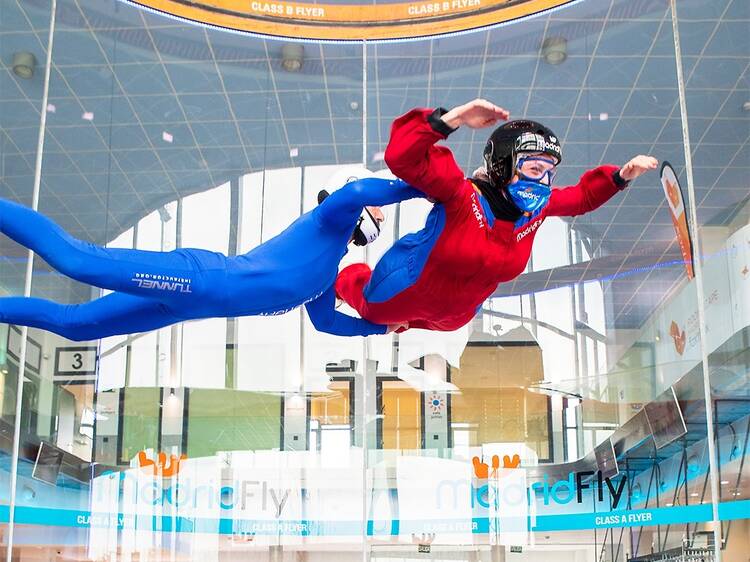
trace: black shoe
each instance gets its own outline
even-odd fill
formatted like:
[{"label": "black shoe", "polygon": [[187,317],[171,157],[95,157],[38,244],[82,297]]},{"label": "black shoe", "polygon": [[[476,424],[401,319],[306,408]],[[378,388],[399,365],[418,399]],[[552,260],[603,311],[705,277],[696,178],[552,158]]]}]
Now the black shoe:
[{"label": "black shoe", "polygon": [[324,189],[318,192],[317,198],[318,204],[320,204],[330,195],[328,191]]}]

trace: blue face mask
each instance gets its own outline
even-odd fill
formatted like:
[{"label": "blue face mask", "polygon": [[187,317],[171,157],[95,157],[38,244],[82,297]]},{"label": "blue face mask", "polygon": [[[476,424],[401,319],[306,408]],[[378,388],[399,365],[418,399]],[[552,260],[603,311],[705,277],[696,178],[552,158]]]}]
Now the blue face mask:
[{"label": "blue face mask", "polygon": [[549,186],[537,182],[522,179],[510,184],[507,188],[512,200],[521,211],[525,213],[532,214],[546,206],[549,200],[551,194],[551,190]]}]

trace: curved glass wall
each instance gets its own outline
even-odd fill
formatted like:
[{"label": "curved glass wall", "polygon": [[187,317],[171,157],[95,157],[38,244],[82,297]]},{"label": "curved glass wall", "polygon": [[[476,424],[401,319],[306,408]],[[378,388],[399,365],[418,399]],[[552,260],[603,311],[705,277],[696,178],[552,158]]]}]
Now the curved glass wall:
[{"label": "curved glass wall", "polygon": [[[393,120],[413,107],[453,107],[480,97],[549,126],[564,143],[557,184],[574,186],[583,172],[605,163],[622,165],[639,153],[671,163],[678,181],[662,185],[658,171],[648,173],[595,212],[549,219],[538,230],[530,261],[517,280],[499,285],[468,325],[454,332],[409,331],[364,339],[334,337],[316,331],[302,308],[280,315],[190,321],[153,331],[74,342],[44,331],[0,324],[2,399],[0,518],[7,555],[19,560],[331,560],[568,560],[573,561],[742,560],[750,546],[747,455],[750,431],[748,364],[750,105],[750,15],[746,0],[655,2],[588,0],[495,29],[411,42],[298,43],[264,39],[192,25],[118,2],[0,0],[0,118],[2,167],[0,197],[31,207],[37,179],[39,210],[76,238],[109,248],[160,251],[194,247],[237,257],[271,238],[316,205],[319,190],[335,188],[363,165],[380,177],[392,177],[383,160]],[[110,293],[76,281],[75,267],[61,273],[37,256],[29,279],[29,295],[77,308]],[[385,229],[367,251],[352,245],[340,265],[366,261],[373,266],[396,239],[423,227],[431,202],[415,199],[385,208]],[[0,294],[25,294],[27,251],[4,236],[0,238]],[[444,142],[468,177],[480,166],[488,131],[463,127]],[[54,23],[51,78],[44,80],[50,21]],[[46,116],[41,169],[35,173],[42,109]],[[18,61],[35,61],[30,79],[13,70]],[[679,238],[683,220],[693,241]],[[17,380],[24,388],[16,416]],[[18,376],[22,344],[27,360]]]},{"label": "curved glass wall", "polygon": [[[40,118],[42,114],[51,20],[50,1],[28,3],[1,3],[0,13],[0,149],[2,185],[0,195],[25,205],[32,205],[35,189],[35,171],[38,163],[40,142]],[[0,445],[3,469],[0,478],[0,524],[3,536],[8,537],[11,506],[35,494],[35,490],[27,484],[33,467],[28,461],[17,466],[17,482],[13,477],[14,445],[22,441],[37,447],[41,438],[37,430],[40,425],[39,404],[45,352],[37,339],[27,338],[23,328],[2,324],[0,328]],[[28,270],[28,251],[3,236],[0,245],[0,293],[4,297],[10,295],[23,295],[27,289]],[[16,525],[16,534],[22,534],[24,529]],[[25,366],[19,374],[19,363]]]}]

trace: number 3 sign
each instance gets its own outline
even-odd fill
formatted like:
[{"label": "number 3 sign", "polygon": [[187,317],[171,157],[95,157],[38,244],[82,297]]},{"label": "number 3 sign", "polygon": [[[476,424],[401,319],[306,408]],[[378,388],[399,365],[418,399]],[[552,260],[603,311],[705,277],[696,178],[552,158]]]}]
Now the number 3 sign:
[{"label": "number 3 sign", "polygon": [[54,378],[58,380],[62,379],[67,380],[93,380],[96,371],[97,351],[97,347],[73,347],[69,348],[56,348],[55,369]]}]

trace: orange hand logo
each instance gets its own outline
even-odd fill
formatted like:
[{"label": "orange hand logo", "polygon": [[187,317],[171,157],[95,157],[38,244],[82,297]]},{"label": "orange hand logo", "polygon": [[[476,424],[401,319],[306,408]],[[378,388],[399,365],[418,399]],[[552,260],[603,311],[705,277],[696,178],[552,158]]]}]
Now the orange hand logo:
[{"label": "orange hand logo", "polygon": [[520,458],[518,454],[514,454],[512,459],[507,455],[503,455],[503,468],[510,469],[520,468]]},{"label": "orange hand logo", "polygon": [[160,475],[167,478],[175,476],[179,473],[181,461],[187,459],[187,456],[183,454],[178,457],[175,455],[169,455],[169,464],[167,464],[167,458],[166,453],[162,452],[158,453],[157,460],[155,461],[148,458],[145,451],[138,452],[138,467],[155,476]]},{"label": "orange hand logo", "polygon": [[[478,479],[486,479],[491,476],[496,478],[497,474],[497,471],[500,467],[500,460],[498,455],[493,455],[491,460],[492,466],[492,472],[490,472],[490,466],[480,460],[480,458],[475,456],[472,460],[475,474]],[[503,469],[514,469],[520,467],[520,458],[518,454],[514,454],[512,458],[507,455],[503,455]]]},{"label": "orange hand logo", "polygon": [[686,343],[686,334],[684,330],[681,331],[679,327],[675,321],[672,321],[670,328],[670,335],[674,341],[675,348],[679,355],[682,355],[685,349]]}]

